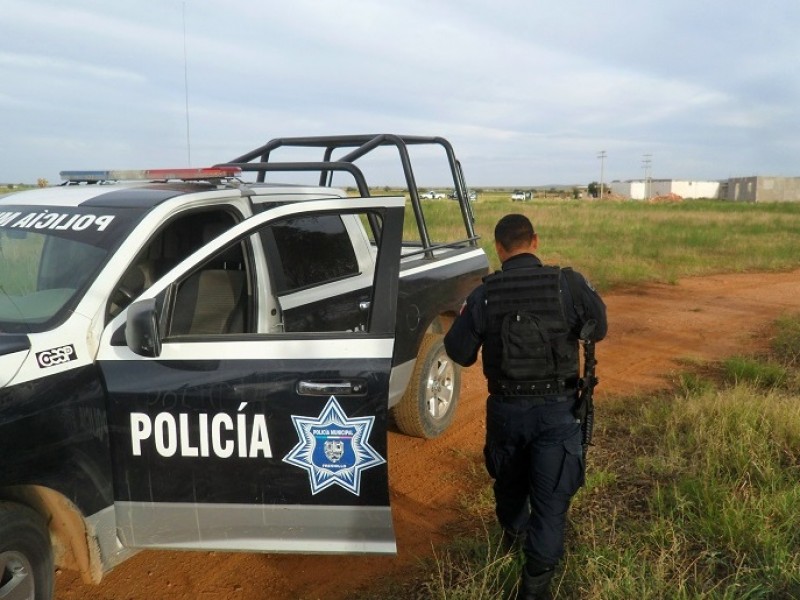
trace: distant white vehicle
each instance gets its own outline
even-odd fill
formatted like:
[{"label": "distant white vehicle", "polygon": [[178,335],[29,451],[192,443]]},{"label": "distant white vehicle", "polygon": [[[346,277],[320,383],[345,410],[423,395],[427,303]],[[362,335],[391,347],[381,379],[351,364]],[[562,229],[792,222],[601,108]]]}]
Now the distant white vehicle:
[{"label": "distant white vehicle", "polygon": [[420,198],[425,199],[445,199],[446,197],[445,193],[432,190],[428,190],[430,191],[421,194]]},{"label": "distant white vehicle", "polygon": [[521,201],[530,200],[532,197],[532,193],[529,191],[515,190],[511,195],[512,201]]},{"label": "distant white vehicle", "polygon": [[[473,190],[469,190],[467,194],[469,201],[476,201],[477,197],[477,193]],[[452,199],[458,199],[458,195],[456,190],[454,190],[448,195]]]}]

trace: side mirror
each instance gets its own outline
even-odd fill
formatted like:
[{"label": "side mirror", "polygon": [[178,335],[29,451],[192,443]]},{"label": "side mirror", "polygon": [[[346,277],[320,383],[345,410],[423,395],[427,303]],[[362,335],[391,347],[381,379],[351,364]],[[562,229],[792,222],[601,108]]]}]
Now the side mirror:
[{"label": "side mirror", "polygon": [[139,355],[149,357],[156,357],[160,355],[161,349],[161,340],[158,323],[158,316],[155,297],[133,303],[128,307],[125,334],[127,345],[131,351]]}]

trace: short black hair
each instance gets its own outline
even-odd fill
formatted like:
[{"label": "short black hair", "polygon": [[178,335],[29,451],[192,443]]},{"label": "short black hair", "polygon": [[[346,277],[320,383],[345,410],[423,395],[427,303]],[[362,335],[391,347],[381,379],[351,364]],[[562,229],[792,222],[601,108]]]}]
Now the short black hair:
[{"label": "short black hair", "polygon": [[496,225],[494,233],[495,240],[500,243],[506,251],[510,251],[524,245],[530,244],[534,238],[535,232],[531,221],[525,216],[521,214],[508,214],[501,218]]}]

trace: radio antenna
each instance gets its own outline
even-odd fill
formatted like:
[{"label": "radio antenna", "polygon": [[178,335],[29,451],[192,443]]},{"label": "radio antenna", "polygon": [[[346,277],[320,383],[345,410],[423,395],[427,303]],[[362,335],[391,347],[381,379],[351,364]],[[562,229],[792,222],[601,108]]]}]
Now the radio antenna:
[{"label": "radio antenna", "polygon": [[186,4],[185,0],[182,4],[183,36],[184,66],[185,100],[186,130],[187,156],[188,166],[192,165],[191,156],[190,129],[189,104],[188,68],[188,61],[186,27]]}]

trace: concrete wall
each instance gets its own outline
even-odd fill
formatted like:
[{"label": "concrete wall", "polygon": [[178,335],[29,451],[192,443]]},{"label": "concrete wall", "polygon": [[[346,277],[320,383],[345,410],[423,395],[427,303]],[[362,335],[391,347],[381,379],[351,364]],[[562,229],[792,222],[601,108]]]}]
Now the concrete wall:
[{"label": "concrete wall", "polygon": [[686,199],[709,198],[719,198],[720,182],[716,181],[692,181],[670,180],[654,180],[653,191],[650,196],[665,196],[670,194],[674,194]]},{"label": "concrete wall", "polygon": [[613,181],[607,185],[613,195],[638,200],[644,199],[645,195],[645,186],[643,181]]},{"label": "concrete wall", "polygon": [[755,176],[751,177],[731,178],[727,181],[727,186],[723,186],[722,198],[729,200],[755,202],[785,202],[800,201],[800,177],[772,177]]}]

